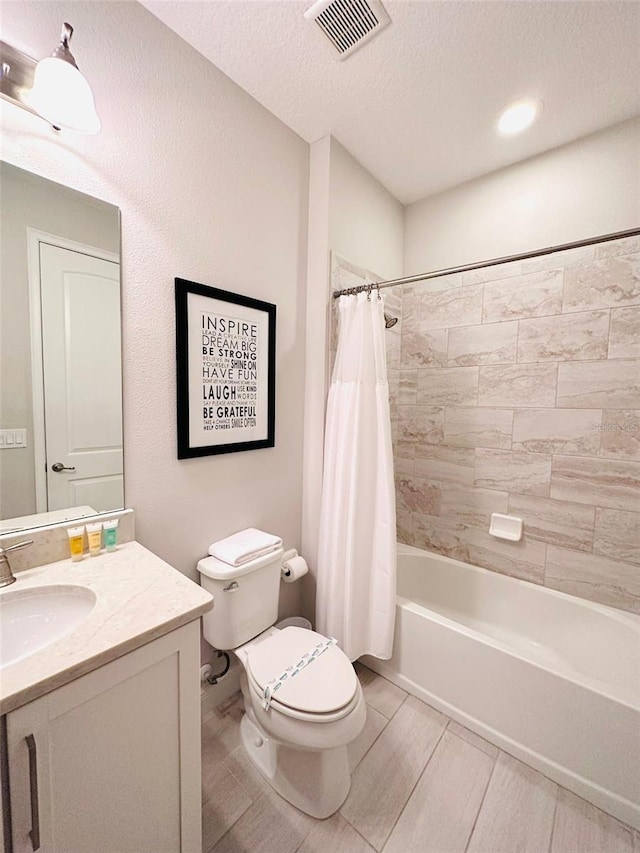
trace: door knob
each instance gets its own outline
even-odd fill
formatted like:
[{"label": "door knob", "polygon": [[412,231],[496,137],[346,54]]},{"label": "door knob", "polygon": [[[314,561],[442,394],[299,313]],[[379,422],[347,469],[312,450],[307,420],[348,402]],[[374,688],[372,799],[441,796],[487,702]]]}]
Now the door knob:
[{"label": "door knob", "polygon": [[62,462],[53,463],[51,467],[53,472],[59,473],[65,471],[76,471],[75,466],[65,467]]}]

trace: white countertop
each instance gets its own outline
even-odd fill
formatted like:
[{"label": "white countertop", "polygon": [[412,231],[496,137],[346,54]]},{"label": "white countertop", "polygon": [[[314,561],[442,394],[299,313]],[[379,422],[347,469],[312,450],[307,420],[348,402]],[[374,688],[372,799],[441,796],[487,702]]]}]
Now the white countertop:
[{"label": "white countertop", "polygon": [[68,559],[18,573],[16,583],[4,589],[0,594],[50,584],[75,584],[90,588],[98,598],[94,608],[73,630],[50,645],[0,671],[0,714],[4,714],[65,684],[199,617],[213,606],[213,596],[135,541],[119,545],[116,551],[74,563]]}]

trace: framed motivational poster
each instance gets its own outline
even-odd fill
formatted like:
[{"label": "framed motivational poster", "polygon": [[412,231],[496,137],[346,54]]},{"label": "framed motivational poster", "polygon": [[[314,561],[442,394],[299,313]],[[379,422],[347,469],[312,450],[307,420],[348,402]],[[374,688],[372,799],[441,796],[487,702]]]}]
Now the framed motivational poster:
[{"label": "framed motivational poster", "polygon": [[273,447],[275,428],[275,357],[276,305],[186,280],[175,278],[176,317],[178,459]]}]

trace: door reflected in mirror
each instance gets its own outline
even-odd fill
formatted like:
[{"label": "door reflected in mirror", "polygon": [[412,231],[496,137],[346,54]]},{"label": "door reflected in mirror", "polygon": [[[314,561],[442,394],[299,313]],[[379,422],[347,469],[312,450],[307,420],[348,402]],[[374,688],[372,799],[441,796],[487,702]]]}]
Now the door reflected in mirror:
[{"label": "door reflected in mirror", "polygon": [[118,208],[1,162],[0,167],[0,234],[2,249],[0,271],[0,533],[119,509],[124,507],[121,363],[120,229]]}]

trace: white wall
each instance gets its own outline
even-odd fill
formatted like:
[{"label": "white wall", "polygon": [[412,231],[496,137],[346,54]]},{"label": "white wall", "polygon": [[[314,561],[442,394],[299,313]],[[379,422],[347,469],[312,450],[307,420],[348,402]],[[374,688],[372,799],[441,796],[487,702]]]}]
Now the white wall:
[{"label": "white wall", "polygon": [[309,213],[309,235],[307,269],[305,386],[304,409],[303,499],[302,532],[302,552],[309,564],[310,572],[304,583],[305,614],[314,621],[316,563],[323,463],[324,426],[328,364],[330,267],[329,260],[331,138],[327,136],[311,144],[310,152]]},{"label": "white wall", "polygon": [[384,187],[338,142],[331,138],[331,149],[329,219],[329,248],[339,254],[354,265],[370,270],[385,278],[392,278],[402,275],[403,253],[404,206]]},{"label": "white wall", "polygon": [[407,275],[480,261],[596,236],[640,226],[640,117],[620,124],[505,169],[495,172],[407,206],[405,216],[405,246],[404,271]]},{"label": "white wall", "polygon": [[[125,503],[135,509],[138,540],[183,572],[196,578],[195,563],[212,541],[251,524],[282,535],[287,546],[299,546],[301,522],[302,403],[304,380],[304,337],[308,145],[135,2],[14,2],[2,6],[3,39],[37,58],[50,53],[65,19],[75,26],[73,50],[79,65],[92,83],[103,126],[100,135],[85,138],[56,133],[35,117],[3,101],[3,159],[118,205],[122,213],[125,476]],[[220,287],[278,304],[276,448],[180,461],[176,455],[174,276]],[[285,595],[296,598],[296,585],[288,585]]]},{"label": "white wall", "polygon": [[402,275],[404,209],[400,202],[364,169],[340,143],[328,136],[311,145],[311,175],[309,195],[309,215],[310,229],[307,304],[307,331],[305,409],[303,518],[302,539],[305,553],[310,565],[310,575],[305,584],[305,608],[308,616],[312,617],[315,605],[315,574],[322,479],[322,463],[326,396],[329,379],[329,362],[330,252],[335,252],[353,264],[372,271],[388,279]]}]

